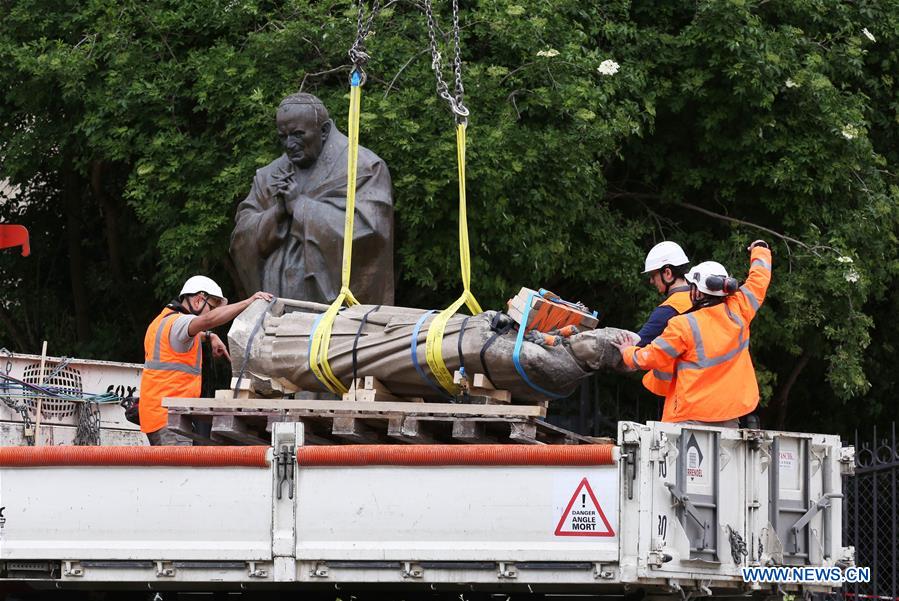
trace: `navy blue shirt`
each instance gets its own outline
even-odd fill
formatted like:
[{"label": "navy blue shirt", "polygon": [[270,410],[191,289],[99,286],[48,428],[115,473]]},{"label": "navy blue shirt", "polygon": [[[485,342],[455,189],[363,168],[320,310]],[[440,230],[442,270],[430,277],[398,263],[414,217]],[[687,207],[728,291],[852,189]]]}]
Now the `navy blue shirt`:
[{"label": "navy blue shirt", "polygon": [[645,323],[637,333],[641,337],[636,346],[643,347],[649,344],[664,331],[669,320],[678,314],[677,310],[667,304],[654,309]]}]

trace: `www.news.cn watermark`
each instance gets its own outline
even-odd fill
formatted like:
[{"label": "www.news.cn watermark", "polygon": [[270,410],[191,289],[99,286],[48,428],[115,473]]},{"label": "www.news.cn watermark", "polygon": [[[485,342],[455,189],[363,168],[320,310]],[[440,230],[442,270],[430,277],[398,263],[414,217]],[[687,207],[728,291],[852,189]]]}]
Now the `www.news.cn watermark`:
[{"label": "www.news.cn watermark", "polygon": [[776,567],[741,567],[743,582],[764,583],[791,583],[800,584],[821,583],[825,584],[866,583],[870,581],[870,567],[850,567],[843,569],[836,567],[793,567],[780,566]]}]

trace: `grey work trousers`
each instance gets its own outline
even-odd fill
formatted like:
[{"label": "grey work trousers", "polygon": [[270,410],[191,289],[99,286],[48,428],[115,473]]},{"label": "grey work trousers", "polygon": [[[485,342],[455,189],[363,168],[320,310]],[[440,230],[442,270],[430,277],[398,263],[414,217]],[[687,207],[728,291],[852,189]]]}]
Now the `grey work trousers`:
[{"label": "grey work trousers", "polygon": [[175,433],[170,430],[165,426],[159,430],[146,434],[150,445],[153,446],[192,446],[193,442],[191,439]]}]

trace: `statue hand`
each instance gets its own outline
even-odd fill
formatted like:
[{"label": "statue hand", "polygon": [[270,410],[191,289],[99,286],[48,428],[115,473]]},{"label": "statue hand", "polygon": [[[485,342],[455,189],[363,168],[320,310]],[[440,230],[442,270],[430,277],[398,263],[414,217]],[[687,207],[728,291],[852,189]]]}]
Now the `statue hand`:
[{"label": "statue hand", "polygon": [[292,216],[292,204],[299,195],[299,187],[296,182],[294,172],[281,169],[274,176],[270,188],[272,194],[277,200],[278,206],[286,213],[288,217]]}]

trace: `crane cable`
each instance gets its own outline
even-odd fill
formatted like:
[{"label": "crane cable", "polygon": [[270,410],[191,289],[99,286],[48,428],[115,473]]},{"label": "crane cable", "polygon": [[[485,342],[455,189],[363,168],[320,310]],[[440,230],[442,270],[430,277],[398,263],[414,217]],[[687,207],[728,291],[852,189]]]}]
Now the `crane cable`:
[{"label": "crane cable", "polygon": [[455,79],[455,95],[450,94],[448,87],[442,76],[441,55],[437,44],[436,25],[431,0],[424,0],[433,69],[436,77],[438,95],[448,102],[455,117],[456,127],[457,158],[459,193],[459,225],[458,234],[461,277],[463,292],[459,298],[434,318],[428,330],[426,345],[426,358],[432,373],[442,388],[453,395],[458,394],[459,388],[455,385],[443,359],[442,346],[447,321],[465,304],[472,314],[482,313],[482,309],[471,290],[470,257],[467,217],[466,180],[466,130],[469,111],[464,104],[464,88],[462,82],[462,65],[460,47],[459,9],[457,0],[452,0],[452,12],[453,20],[452,29],[454,49],[453,71]]},{"label": "crane cable", "polygon": [[361,89],[366,80],[364,67],[370,56],[365,52],[364,43],[379,7],[379,0],[374,0],[371,11],[365,20],[365,0],[358,0],[357,36],[348,53],[353,64],[350,76],[350,101],[348,121],[347,186],[341,279],[341,288],[338,295],[325,312],[316,322],[310,339],[309,365],[316,378],[334,394],[342,394],[348,392],[347,388],[335,375],[328,361],[328,354],[332,330],[335,318],[344,304],[349,306],[360,304],[350,289],[358,158],[360,109],[361,105]]}]

